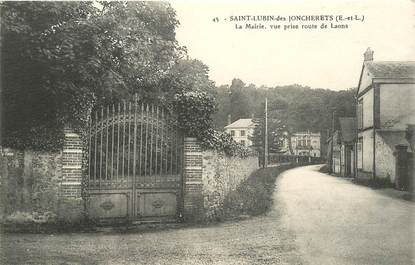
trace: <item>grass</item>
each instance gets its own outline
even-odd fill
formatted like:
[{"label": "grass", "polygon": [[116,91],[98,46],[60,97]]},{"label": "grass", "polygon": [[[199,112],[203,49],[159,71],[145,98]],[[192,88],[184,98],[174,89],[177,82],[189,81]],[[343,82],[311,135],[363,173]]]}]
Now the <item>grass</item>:
[{"label": "grass", "polygon": [[328,175],[329,171],[329,168],[326,164],[320,168],[319,171],[319,172],[323,173],[327,173]]},{"label": "grass", "polygon": [[356,178],[352,181],[356,184],[369,187],[375,189],[381,189],[390,188],[394,188],[394,184],[389,181],[391,180],[387,179],[367,179],[361,178],[363,179]]},{"label": "grass", "polygon": [[[375,189],[395,188],[393,183],[390,182],[390,179],[382,179],[376,178],[378,179],[368,178],[359,178],[353,177],[353,178],[352,182],[358,185],[366,186]],[[330,172],[329,168],[326,164],[319,169],[319,172],[329,174],[334,174]],[[339,174],[335,174],[333,175],[339,176]]]},{"label": "grass", "polygon": [[264,214],[271,209],[273,202],[272,198],[277,177],[283,172],[291,168],[299,166],[300,165],[284,165],[284,166],[264,168],[259,169],[255,171],[244,181],[239,185],[237,189],[231,192],[225,197],[223,215],[218,219],[233,219],[243,215],[254,216]]}]

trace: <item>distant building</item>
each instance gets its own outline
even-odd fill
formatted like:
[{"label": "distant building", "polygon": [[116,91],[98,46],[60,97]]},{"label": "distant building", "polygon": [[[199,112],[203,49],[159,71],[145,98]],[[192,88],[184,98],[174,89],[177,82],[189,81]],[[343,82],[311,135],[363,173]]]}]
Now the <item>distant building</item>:
[{"label": "distant building", "polygon": [[352,117],[339,117],[340,130],[335,131],[333,135],[328,139],[328,150],[329,158],[328,156],[329,165],[331,168],[330,172],[336,173],[344,177],[353,177],[355,174],[355,164],[356,158],[355,146],[357,133],[356,128],[356,119]]},{"label": "distant building", "polygon": [[298,133],[293,133],[291,136],[291,144],[292,154],[294,155],[307,156],[315,157],[319,157],[321,156],[320,141],[321,137],[320,133],[304,132],[296,132]]},{"label": "distant building", "polygon": [[358,172],[358,177],[363,178],[376,178],[389,179],[390,183],[395,183],[396,167],[396,160],[395,155],[397,150],[397,146],[404,147],[409,152],[413,152],[406,136],[406,131],[409,126],[415,124],[415,62],[377,61],[373,61],[373,51],[369,48],[364,54],[364,60],[359,81],[357,93],[357,161],[355,165]]},{"label": "distant building", "polygon": [[252,146],[252,142],[250,138],[252,137],[254,131],[255,125],[252,119],[240,119],[226,126],[225,127],[225,132],[229,133],[235,141],[244,145],[245,146]]}]

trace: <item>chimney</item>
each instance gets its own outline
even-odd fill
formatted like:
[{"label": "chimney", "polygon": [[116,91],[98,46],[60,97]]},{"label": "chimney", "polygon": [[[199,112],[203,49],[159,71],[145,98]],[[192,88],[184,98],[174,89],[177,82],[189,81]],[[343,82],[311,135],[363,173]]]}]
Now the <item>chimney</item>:
[{"label": "chimney", "polygon": [[373,61],[373,57],[374,51],[372,50],[371,49],[369,46],[364,54],[364,59],[365,63],[367,61]]},{"label": "chimney", "polygon": [[231,114],[229,114],[227,118],[228,120],[227,121],[227,125],[230,125],[231,123]]}]

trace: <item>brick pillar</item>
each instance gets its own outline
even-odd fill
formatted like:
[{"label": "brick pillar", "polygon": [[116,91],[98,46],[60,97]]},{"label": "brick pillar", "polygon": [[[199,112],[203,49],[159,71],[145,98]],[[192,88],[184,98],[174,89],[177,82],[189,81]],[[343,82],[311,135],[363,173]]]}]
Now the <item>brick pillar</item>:
[{"label": "brick pillar", "polygon": [[61,193],[60,197],[69,198],[81,198],[82,180],[82,157],[83,153],[82,148],[82,143],[81,139],[79,135],[74,133],[71,130],[67,129],[65,131],[65,136],[62,159],[62,172]]},{"label": "brick pillar", "polygon": [[59,217],[65,221],[76,222],[83,219],[83,212],[84,204],[81,196],[82,188],[82,162],[83,156],[82,141],[79,135],[69,129],[65,129],[64,132],[65,136],[62,154],[62,178],[60,188],[60,200],[58,213]]},{"label": "brick pillar", "polygon": [[203,218],[203,196],[202,192],[203,188],[202,177],[202,154],[200,145],[196,138],[184,138],[183,181],[183,209],[184,217],[183,215],[185,221],[195,221],[199,220]]}]

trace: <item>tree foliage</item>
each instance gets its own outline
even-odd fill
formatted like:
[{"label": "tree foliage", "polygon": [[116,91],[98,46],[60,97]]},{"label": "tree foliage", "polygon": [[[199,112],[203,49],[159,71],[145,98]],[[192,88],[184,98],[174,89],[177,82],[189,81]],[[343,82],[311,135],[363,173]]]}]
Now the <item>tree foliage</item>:
[{"label": "tree foliage", "polygon": [[252,110],[251,102],[250,102],[245,84],[242,80],[238,79],[233,79],[230,88],[230,108],[231,122],[235,121],[239,119],[251,116]]},{"label": "tree foliage", "polygon": [[[286,127],[283,121],[279,119],[275,118],[268,118],[268,151],[271,153],[275,153],[280,152],[282,148],[286,137],[285,132],[286,134]],[[263,154],[265,145],[264,141],[265,137],[265,127],[264,116],[259,119],[255,119],[256,126],[255,127],[254,132],[252,136],[252,142],[255,149],[259,154]]]},{"label": "tree foliage", "polygon": [[[234,115],[233,120],[240,118],[249,118],[254,113],[257,123],[252,140],[254,147],[261,154],[263,154],[264,142],[264,107],[265,97],[268,97],[268,128],[269,146],[271,152],[276,152],[282,147],[282,138],[289,137],[291,133],[302,131],[320,132],[322,136],[322,142],[323,146],[327,130],[330,130],[332,126],[332,112],[336,111],[336,117],[351,117],[355,116],[355,89],[336,91],[325,89],[312,89],[308,87],[297,85],[270,87],[257,87],[254,85],[245,85],[240,79],[236,79],[232,80],[233,89],[237,88],[236,95],[232,101],[229,95],[230,87],[226,85],[217,88],[218,94],[218,106],[219,112],[214,115],[214,120],[216,128],[223,128],[227,123],[227,117],[229,114]],[[242,109],[237,115],[233,109],[241,108]],[[335,128],[339,127],[337,118],[335,121]],[[286,137],[283,133],[287,133]]]},{"label": "tree foliage", "polygon": [[211,116],[214,111],[215,107],[215,102],[213,97],[205,92],[195,91],[191,91],[189,92],[182,92],[176,95],[176,101],[175,108],[178,115],[178,123],[187,136],[196,137],[200,139],[204,136],[205,132],[212,128],[212,121]]},{"label": "tree foliage", "polygon": [[155,98],[166,89],[161,88],[162,81],[180,56],[182,52],[175,39],[175,29],[178,24],[174,11],[168,4],[159,2],[104,2],[101,9],[94,6],[92,2],[3,2],[1,6],[1,51],[3,124],[2,125],[3,145],[20,148],[49,149],[58,147],[62,141],[62,129],[66,124],[81,132],[86,127],[90,112],[95,105],[128,97],[137,92],[142,98]]},{"label": "tree foliage", "polygon": [[250,155],[252,155],[252,151],[248,148],[241,144],[236,142],[229,133],[225,132],[218,131],[211,128],[205,131],[201,134],[201,138],[202,147],[206,149],[211,149],[219,151],[223,153],[228,156],[235,156],[244,158]]},{"label": "tree foliage", "polygon": [[[257,117],[263,117],[265,97],[268,97],[268,105],[269,117],[281,120],[290,132],[304,131],[308,130],[318,132],[322,132],[331,128],[332,113],[335,109],[337,117],[348,116],[350,117],[355,115],[355,100],[354,98],[355,90],[351,89],[339,91],[335,91],[326,89],[312,89],[308,87],[298,85],[280,86],[267,88],[265,87],[257,87],[253,85],[249,85],[240,90],[241,96],[249,101],[242,106],[245,114],[237,117],[240,118],[250,118],[252,113]],[[218,94],[218,109],[224,112],[219,115],[215,115],[215,125],[219,128],[223,128],[222,124],[226,124],[226,119],[227,115],[232,113],[231,109],[240,107],[243,101],[230,101],[221,98],[226,98],[226,93],[223,92],[225,86],[217,88]],[[224,106],[220,104],[231,104],[231,106]]]},{"label": "tree foliage", "polygon": [[173,66],[170,70],[166,76],[163,81],[163,86],[168,92],[172,94],[176,94],[184,92],[189,92],[196,91],[206,93],[214,97],[216,93],[215,89],[215,85],[213,81],[209,79],[209,70],[207,66],[200,61],[195,59],[180,59]]},{"label": "tree foliage", "polygon": [[214,125],[216,129],[220,130],[224,128],[228,123],[228,115],[231,113],[230,108],[231,104],[230,103],[230,98],[229,96],[230,90],[228,85],[223,85],[216,88],[216,93],[217,111],[212,115]]},{"label": "tree foliage", "polygon": [[134,93],[142,99],[160,104],[177,113],[179,126],[187,136],[194,136],[204,140],[204,147],[224,150],[228,154],[238,153],[239,148],[230,137],[213,130],[212,115],[216,108],[216,95],[215,86],[208,76],[209,68],[198,60],[186,59],[186,48],[178,45],[175,36],[175,30],[178,24],[175,12],[168,3],[160,2],[102,2],[98,4],[90,2],[1,2],[1,40],[3,103],[2,145],[16,148],[45,149],[59,149],[63,141],[63,128],[68,125],[85,136],[92,110],[97,106],[116,101],[131,99]]}]

